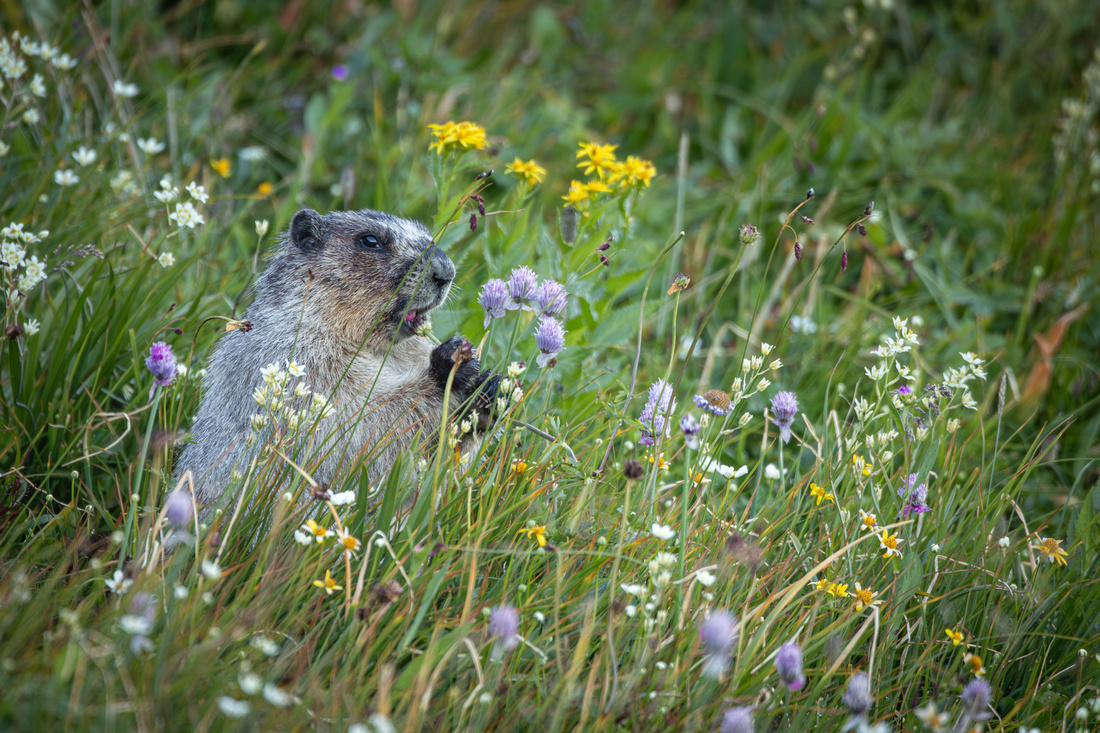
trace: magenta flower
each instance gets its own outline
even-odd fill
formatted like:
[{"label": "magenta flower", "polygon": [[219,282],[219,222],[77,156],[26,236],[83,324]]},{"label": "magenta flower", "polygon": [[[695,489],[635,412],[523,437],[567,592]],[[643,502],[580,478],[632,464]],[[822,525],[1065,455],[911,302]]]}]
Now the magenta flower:
[{"label": "magenta flower", "polygon": [[668,415],[676,410],[676,402],[672,399],[673,395],[672,388],[664,379],[659,378],[650,388],[647,402],[643,409],[639,419],[643,426],[641,439],[639,441],[642,445],[653,446],[659,436],[669,437],[669,424]]},{"label": "magenta flower", "polygon": [[776,393],[771,402],[771,408],[773,416],[773,422],[780,430],[780,438],[784,444],[788,443],[791,436],[790,428],[798,409],[798,404],[795,394],[788,391]]},{"label": "magenta flower", "polygon": [[531,302],[538,288],[538,278],[535,272],[529,267],[524,266],[513,269],[508,283],[509,299],[505,307],[509,310],[531,310]]},{"label": "magenta flower", "polygon": [[490,279],[483,287],[479,300],[486,313],[483,325],[486,329],[493,318],[504,317],[509,299],[508,285],[502,279]]},{"label": "magenta flower", "polygon": [[542,318],[535,334],[536,344],[541,353],[536,359],[536,363],[540,368],[546,366],[564,348],[564,336],[566,332],[558,321],[552,318]]},{"label": "magenta flower", "polygon": [[164,342],[156,342],[150,348],[150,355],[145,359],[145,364],[155,378],[154,388],[158,386],[167,386],[171,384],[176,375],[177,370],[174,356],[170,345]]},{"label": "magenta flower", "polygon": [[775,658],[775,666],[782,683],[786,684],[790,690],[794,691],[802,688],[806,682],[803,673],[803,658],[801,649],[796,642],[790,642],[780,647]]},{"label": "magenta flower", "polygon": [[566,305],[567,292],[561,284],[551,280],[547,280],[534,292],[533,299],[537,310],[542,315],[548,317],[557,315],[563,311]]},{"label": "magenta flower", "polygon": [[704,653],[703,664],[701,672],[705,677],[720,678],[729,667],[731,651],[738,641],[738,628],[736,618],[726,610],[719,610],[714,612],[700,624],[699,631]]}]

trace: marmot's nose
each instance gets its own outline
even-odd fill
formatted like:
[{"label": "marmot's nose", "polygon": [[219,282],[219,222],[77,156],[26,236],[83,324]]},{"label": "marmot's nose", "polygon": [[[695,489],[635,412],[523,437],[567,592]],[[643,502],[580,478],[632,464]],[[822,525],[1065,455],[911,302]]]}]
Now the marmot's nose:
[{"label": "marmot's nose", "polygon": [[454,265],[448,256],[437,247],[439,246],[434,246],[430,266],[432,278],[437,287],[444,288],[452,282],[455,276],[456,272]]}]

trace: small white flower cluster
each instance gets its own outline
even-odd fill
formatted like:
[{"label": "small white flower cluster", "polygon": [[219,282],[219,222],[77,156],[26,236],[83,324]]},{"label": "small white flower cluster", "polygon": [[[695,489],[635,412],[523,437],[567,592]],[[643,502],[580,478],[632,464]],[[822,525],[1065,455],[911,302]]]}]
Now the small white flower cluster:
[{"label": "small white flower cluster", "polygon": [[[46,278],[47,260],[40,261],[35,255],[28,258],[24,245],[38,243],[48,236],[48,230],[36,233],[25,231],[23,223],[12,223],[0,230],[0,261],[5,280],[7,298],[9,302],[16,300],[20,295],[28,293],[39,283]],[[35,321],[35,331],[37,331],[37,322]]]},{"label": "small white flower cluster", "polygon": [[[192,200],[187,202],[176,202],[175,209],[168,214],[169,220],[174,221],[181,229],[188,228],[193,229],[197,226],[205,224],[205,219],[196,207],[195,202],[199,204],[206,203],[209,197],[204,186],[191,182],[185,188]],[[176,200],[179,195],[179,189],[173,186],[169,179],[165,177],[160,182],[160,190],[154,193],[154,197],[166,205]]]},{"label": "small white flower cluster", "polygon": [[[0,76],[14,83],[29,71],[26,59],[19,55],[20,50],[28,57],[38,57],[58,70],[69,70],[77,65],[70,55],[60,53],[60,49],[45,42],[36,42],[16,31],[10,38],[0,37]],[[38,124],[41,120],[41,114],[33,103],[33,98],[45,98],[48,93],[45,77],[39,73],[35,73],[22,89],[13,85],[16,96],[21,98],[27,104],[22,116],[23,122],[30,125]],[[5,154],[9,149],[7,145],[0,143],[0,155]],[[6,101],[8,107],[15,107],[16,98]]]},{"label": "small white flower cluster", "polygon": [[[252,445],[258,433],[270,424],[283,425],[288,433],[294,433],[301,427],[309,425],[333,415],[335,408],[323,394],[313,392],[301,378],[305,375],[304,369],[297,363],[287,360],[284,368],[275,362],[259,370],[264,382],[253,393],[253,399],[263,410],[250,417],[251,430],[246,439],[247,445]],[[292,386],[291,381],[296,378],[300,380]]]}]

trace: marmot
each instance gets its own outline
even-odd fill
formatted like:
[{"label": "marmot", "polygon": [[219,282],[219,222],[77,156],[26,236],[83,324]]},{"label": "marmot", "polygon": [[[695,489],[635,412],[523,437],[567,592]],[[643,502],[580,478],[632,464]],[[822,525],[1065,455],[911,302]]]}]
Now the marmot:
[{"label": "marmot", "polygon": [[[398,455],[419,436],[429,436],[442,424],[444,392],[457,349],[463,358],[453,378],[449,406],[452,414],[476,392],[481,409],[494,401],[500,378],[482,371],[466,340],[456,336],[434,347],[428,337],[418,333],[432,311],[445,301],[456,272],[451,259],[435,244],[425,225],[372,210],[334,212],[323,216],[310,209],[298,211],[256,283],[254,301],[241,321],[243,327],[225,334],[217,345],[206,370],[202,400],[187,443],[178,456],[176,476],[191,470],[200,502],[217,505],[235,470],[245,475],[256,452],[278,432],[298,438],[281,446],[320,483],[332,482],[361,455],[369,457],[368,478],[374,483],[388,473]],[[297,380],[313,392],[295,390]]]}]

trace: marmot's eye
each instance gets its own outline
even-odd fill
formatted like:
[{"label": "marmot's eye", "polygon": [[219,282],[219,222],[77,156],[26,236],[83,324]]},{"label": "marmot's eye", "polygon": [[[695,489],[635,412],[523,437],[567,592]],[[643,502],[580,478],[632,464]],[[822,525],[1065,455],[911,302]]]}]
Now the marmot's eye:
[{"label": "marmot's eye", "polygon": [[360,237],[360,244],[366,248],[377,250],[382,248],[382,244],[376,236],[369,234]]}]

